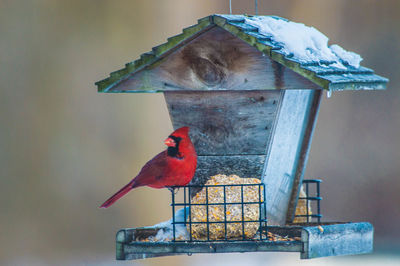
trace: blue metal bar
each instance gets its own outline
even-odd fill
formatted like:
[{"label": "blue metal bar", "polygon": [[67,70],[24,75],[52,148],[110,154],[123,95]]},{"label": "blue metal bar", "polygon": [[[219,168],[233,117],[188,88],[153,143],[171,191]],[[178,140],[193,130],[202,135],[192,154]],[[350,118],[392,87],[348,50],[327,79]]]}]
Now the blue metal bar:
[{"label": "blue metal bar", "polygon": [[191,211],[191,188],[190,186],[188,187],[189,193],[189,233],[190,241],[192,241],[192,226]]},{"label": "blue metal bar", "polygon": [[318,219],[318,223],[322,222],[321,221],[321,217],[322,217],[320,214],[321,210],[320,209],[320,203],[322,198],[320,196],[320,182],[318,182],[317,185],[317,197],[315,198],[318,198],[317,205],[317,212],[319,216],[317,219]]},{"label": "blue metal bar", "polygon": [[[263,185],[263,191],[264,201],[263,199],[264,205],[263,203],[264,209],[264,218],[265,222],[264,223],[264,227],[263,227],[265,231],[264,234],[265,232],[266,239],[268,238],[267,234],[268,232],[267,227],[268,223],[267,210],[267,206],[266,191],[266,187],[264,183]],[[262,231],[261,234],[262,236]]]},{"label": "blue metal bar", "polygon": [[172,217],[173,237],[173,241],[177,240],[176,239],[176,229],[175,212],[175,196],[174,189],[170,190],[172,191]]},{"label": "blue metal bar", "polygon": [[[224,203],[214,203],[210,204],[206,203],[193,203],[190,205],[195,206],[200,206],[204,205],[202,206],[209,205],[224,205]],[[241,202],[231,202],[233,203],[228,203],[228,205],[240,205],[243,203]],[[175,206],[185,206],[185,204],[183,203],[175,203]],[[246,204],[259,204],[259,202],[246,202]]]},{"label": "blue metal bar", "polygon": [[224,203],[224,230],[225,241],[226,239],[227,241],[227,224],[226,209],[226,188],[224,185],[223,189]]},{"label": "blue metal bar", "polygon": [[306,179],[302,181],[304,182],[302,183],[320,183],[323,181],[319,179]]},{"label": "blue metal bar", "polygon": [[209,242],[209,210],[208,205],[209,207],[208,196],[208,188],[206,185],[206,217],[207,225],[206,223],[207,227],[207,239]]},{"label": "blue metal bar", "polygon": [[306,184],[306,208],[307,212],[306,210],[307,216],[306,215],[307,219],[307,223],[311,222],[309,220],[310,217],[309,216],[309,198],[308,200],[309,192],[309,184],[308,182],[304,183]]},{"label": "blue metal bar", "polygon": [[242,214],[242,239],[245,240],[245,236],[244,223],[244,199],[243,186],[241,186],[241,198]]},{"label": "blue metal bar", "polygon": [[[303,217],[307,218],[307,223],[312,222],[312,218],[316,218],[318,223],[321,223],[321,219],[323,216],[321,213],[320,201],[321,203],[322,198],[320,194],[320,185],[323,181],[319,179],[306,179],[308,180],[303,180],[303,186],[305,183],[306,191],[306,196],[304,197],[298,197],[298,200],[305,200],[306,202],[306,215],[295,215],[295,217]],[[310,202],[311,201],[316,202],[317,206],[317,213],[315,214],[310,214],[309,206]],[[310,184],[315,184],[315,194],[314,196],[310,196],[309,185]]]}]

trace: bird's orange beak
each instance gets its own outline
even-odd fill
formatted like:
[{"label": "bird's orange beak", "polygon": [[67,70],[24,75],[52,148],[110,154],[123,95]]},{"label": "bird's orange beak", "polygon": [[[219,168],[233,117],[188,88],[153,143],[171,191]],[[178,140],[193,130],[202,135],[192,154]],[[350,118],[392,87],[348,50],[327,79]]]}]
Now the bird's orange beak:
[{"label": "bird's orange beak", "polygon": [[167,145],[169,147],[175,147],[176,145],[175,141],[171,138],[167,138],[164,142],[166,146]]}]

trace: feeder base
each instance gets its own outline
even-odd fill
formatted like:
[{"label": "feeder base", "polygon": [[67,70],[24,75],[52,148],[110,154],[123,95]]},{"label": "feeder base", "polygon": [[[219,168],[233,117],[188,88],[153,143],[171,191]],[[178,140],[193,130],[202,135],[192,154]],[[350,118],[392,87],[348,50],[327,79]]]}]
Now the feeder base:
[{"label": "feeder base", "polygon": [[202,253],[265,252],[300,252],[301,259],[308,259],[320,257],[358,254],[369,253],[373,251],[373,227],[370,223],[364,222],[358,223],[323,223],[319,225],[311,224],[306,225],[270,226],[266,227],[268,231],[279,235],[293,237],[301,237],[301,240],[291,241],[276,241],[262,240],[240,241],[201,241],[173,242],[169,241],[163,242],[146,242],[140,240],[156,234],[159,229],[155,228],[145,228],[123,229],[117,233],[116,246],[116,256],[117,260],[129,260],[142,259],[154,257]]}]

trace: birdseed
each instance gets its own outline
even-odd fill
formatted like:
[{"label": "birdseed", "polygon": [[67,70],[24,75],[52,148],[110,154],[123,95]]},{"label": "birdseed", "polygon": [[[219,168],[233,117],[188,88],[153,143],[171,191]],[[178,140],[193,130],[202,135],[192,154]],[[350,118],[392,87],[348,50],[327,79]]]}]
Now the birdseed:
[{"label": "birdseed", "polygon": [[[259,190],[261,192],[261,201],[263,201],[263,187],[259,188],[260,180],[255,178],[242,178],[236,175],[232,175],[228,176],[219,174],[211,177],[207,182],[205,187],[191,199],[191,204],[206,204],[208,200],[208,206],[204,205],[191,205],[191,222],[204,222],[201,224],[190,224],[188,218],[187,230],[192,233],[192,238],[196,240],[207,240],[207,231],[210,240],[218,240],[225,239],[225,221],[229,222],[226,226],[226,238],[229,239],[243,238],[250,239],[256,234],[260,225],[260,215]],[[243,198],[242,200],[241,186],[227,186],[226,189],[225,205],[212,205],[216,203],[224,203],[224,188],[222,187],[206,187],[210,185],[237,185],[240,184],[254,184],[254,186],[243,186]],[[243,203],[244,204],[234,204],[232,203]],[[208,231],[207,228],[207,220],[208,222]],[[208,188],[208,194],[206,191]]]}]

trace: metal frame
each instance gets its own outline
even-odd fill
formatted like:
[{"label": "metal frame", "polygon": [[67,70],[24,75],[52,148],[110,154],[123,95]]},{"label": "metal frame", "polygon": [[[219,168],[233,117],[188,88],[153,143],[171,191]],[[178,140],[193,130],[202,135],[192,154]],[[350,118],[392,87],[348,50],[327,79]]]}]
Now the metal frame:
[{"label": "metal frame", "polygon": [[[309,223],[315,221],[312,219],[317,219],[317,223],[319,224],[321,223],[321,219],[323,216],[321,213],[321,208],[320,203],[322,199],[320,195],[320,185],[322,181],[323,180],[317,179],[308,179],[303,181],[302,180],[303,188],[305,184],[305,192],[306,196],[304,197],[300,197],[297,199],[302,200],[306,200],[306,214],[302,215],[295,215],[295,217],[306,217],[307,221],[305,222]],[[315,214],[311,213],[310,209],[313,209],[309,206],[311,201],[315,201],[317,206],[317,210]],[[310,190],[309,185],[314,183],[315,187],[315,194],[314,196],[310,196]]]},{"label": "metal frame", "polygon": [[[201,242],[210,241],[210,225],[215,224],[224,224],[224,238],[211,241],[237,242],[235,241],[251,241],[256,239],[246,239],[245,232],[245,223],[259,223],[259,236],[256,240],[263,240],[267,239],[266,232],[267,219],[265,186],[262,182],[258,184],[239,184],[217,185],[206,185],[202,186],[198,185],[178,186],[171,187],[171,200],[173,237],[172,241],[175,242],[194,242],[192,241]],[[238,221],[227,221],[226,210],[228,205],[241,205],[241,211],[242,219]],[[208,200],[208,194],[209,188],[219,188],[217,187],[223,188],[224,203],[210,203]],[[193,206],[206,206],[206,222],[196,222],[192,221],[191,208]],[[192,236],[192,224],[204,224],[207,228],[207,238],[204,240],[194,240]],[[232,223],[236,224],[240,223],[242,227],[242,238],[232,240],[227,237],[227,225]],[[224,207],[224,221],[210,221],[208,213],[210,206],[222,206]],[[246,220],[244,216],[245,211],[244,210],[245,205],[256,205],[257,203],[259,210],[259,217],[255,220]],[[248,202],[244,201],[244,187],[258,187],[258,201]],[[227,202],[226,191],[233,187],[240,187],[241,198],[241,202]],[[176,236],[176,225],[188,225],[189,229],[189,239],[182,240],[178,240]],[[205,189],[206,193],[206,203],[192,203],[192,195],[194,191],[198,191],[201,189]],[[177,207],[183,207],[184,211],[184,221],[176,221],[175,214],[177,210]],[[183,202],[177,202],[176,191],[175,190],[183,189]]]},{"label": "metal frame", "polygon": [[116,260],[128,260],[149,258],[154,257],[200,253],[254,252],[299,252],[301,259],[308,259],[320,257],[357,254],[371,253],[373,249],[373,228],[371,224],[366,222],[359,223],[326,223],[318,225],[294,226],[276,226],[268,227],[268,231],[282,235],[287,235],[290,237],[301,237],[300,241],[272,241],[266,240],[248,241],[226,242],[215,241],[199,242],[146,242],[138,240],[140,235],[151,230],[151,235],[157,234],[157,229],[144,228],[128,229],[123,229],[118,232],[116,238]]}]

